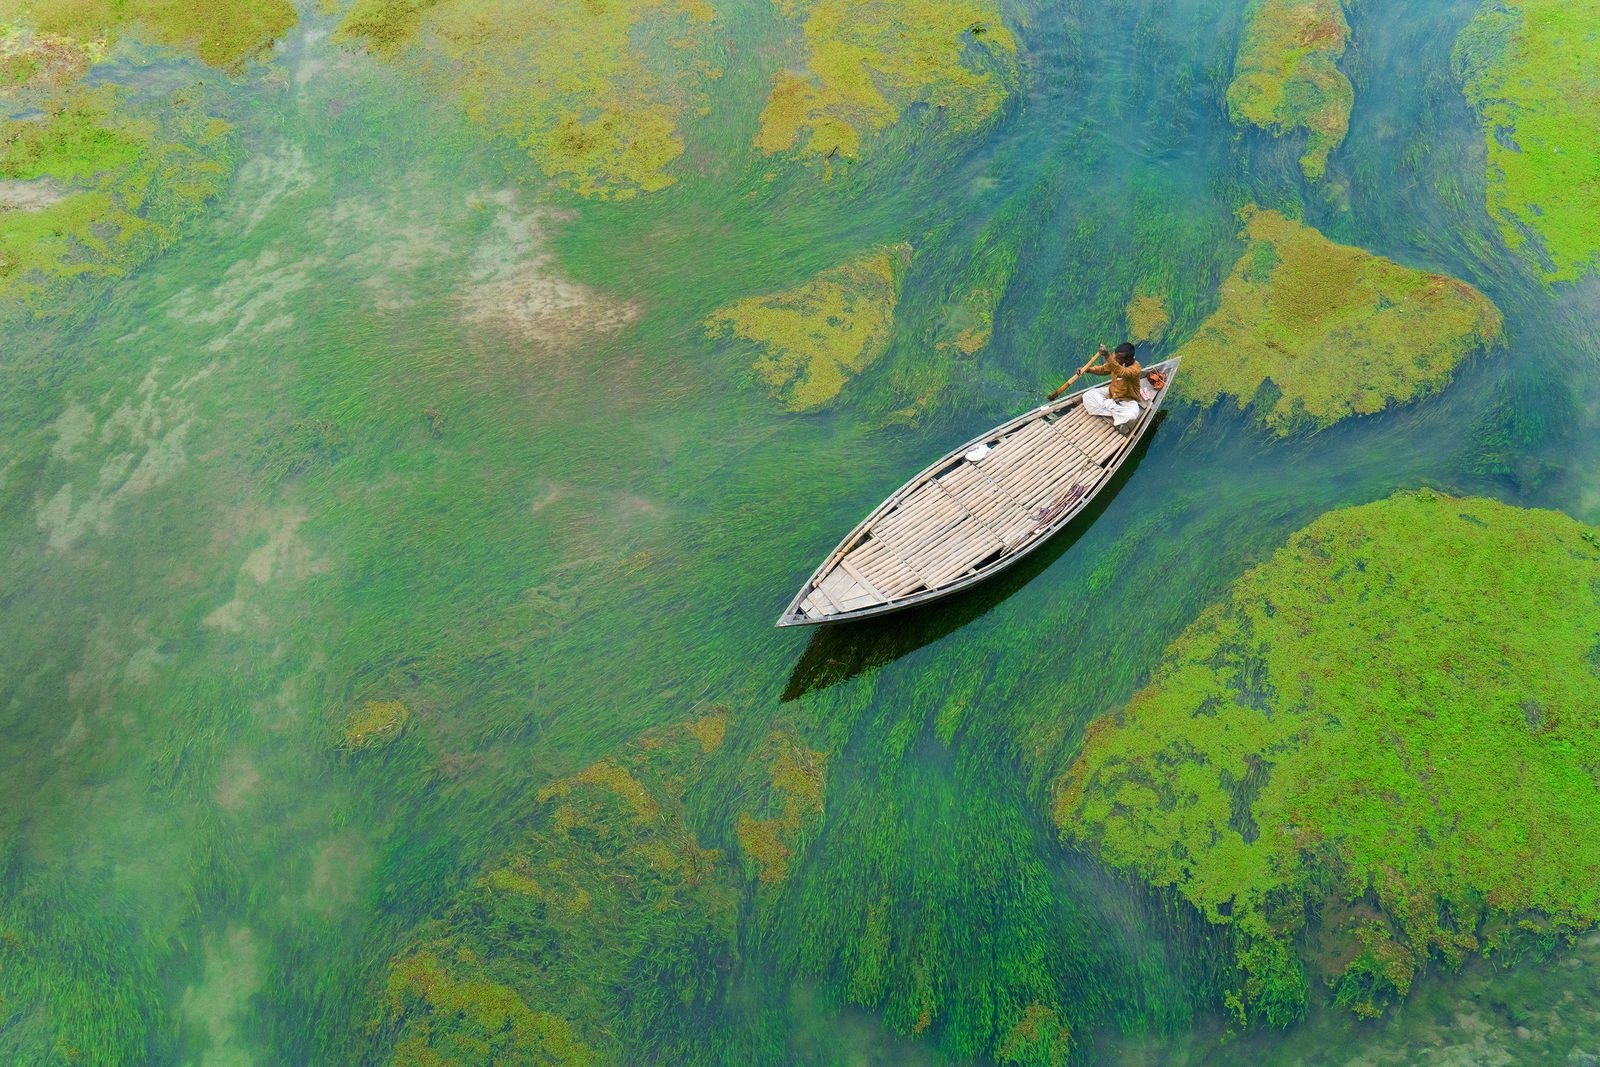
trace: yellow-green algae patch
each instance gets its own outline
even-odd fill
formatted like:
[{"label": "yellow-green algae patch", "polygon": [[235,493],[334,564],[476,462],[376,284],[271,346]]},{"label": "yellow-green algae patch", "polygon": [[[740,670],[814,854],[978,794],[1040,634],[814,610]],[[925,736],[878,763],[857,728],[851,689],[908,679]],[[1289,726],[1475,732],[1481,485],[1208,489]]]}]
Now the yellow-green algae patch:
[{"label": "yellow-green algae patch", "polygon": [[767,791],[766,819],[742,811],[737,818],[736,833],[743,855],[752,864],[759,881],[765,884],[781,883],[787,878],[797,842],[809,824],[822,814],[827,754],[801,745],[791,734],[779,732],[769,738],[761,758],[767,769],[769,787]]},{"label": "yellow-green algae patch", "polygon": [[449,966],[429,947],[414,952],[391,965],[386,988],[386,1006],[391,1015],[408,1019],[408,1029],[396,1044],[390,1062],[408,1067],[431,1067],[506,1062],[546,1064],[556,1067],[576,1067],[596,1062],[593,1051],[579,1041],[568,1021],[551,1012],[532,1009],[511,989],[483,974],[481,963],[471,951],[459,952]]},{"label": "yellow-green algae patch", "polygon": [[1136,343],[1159,341],[1166,333],[1171,324],[1171,315],[1166,301],[1162,296],[1140,292],[1130,300],[1125,312],[1128,325],[1128,339]]},{"label": "yellow-green algae patch", "polygon": [[1008,1033],[996,1055],[997,1062],[1004,1064],[1022,1064],[1063,1065],[1068,1062],[1071,1048],[1071,1029],[1059,1016],[1055,1009],[1038,1002],[1028,1004],[1020,1018]]},{"label": "yellow-green algae patch", "polygon": [[888,347],[904,269],[911,259],[911,246],[904,244],[879,249],[836,268],[826,270],[800,286],[780,292],[745,298],[712,314],[704,323],[708,336],[731,336],[760,345],[764,353],[753,364],[761,379],[794,411],[815,410],[833,401],[846,383],[876,361]]},{"label": "yellow-green algae patch", "polygon": [[0,100],[10,100],[19,90],[61,88],[81,78],[92,63],[103,57],[103,44],[99,42],[81,42],[69,37],[56,34],[27,32],[17,27],[0,24]]},{"label": "yellow-green algae patch", "polygon": [[675,180],[667,169],[684,151],[679,124],[702,105],[707,85],[721,73],[705,56],[715,12],[704,0],[551,0],[535,4],[512,0],[358,0],[335,33],[342,40],[363,40],[379,55],[400,61],[461,102],[470,120],[519,143],[546,174],[582,196],[617,200],[665,188]]},{"label": "yellow-green algae patch", "polygon": [[940,114],[954,131],[976,130],[995,116],[1018,82],[1017,43],[991,0],[773,0],[782,13],[801,22],[806,56],[803,68],[780,70],[775,76],[754,143],[765,153],[793,152],[827,161],[860,157],[867,139],[893,125],[912,104],[926,104]]},{"label": "yellow-green algae patch", "polygon": [[297,12],[290,0],[208,0],[204,3],[186,3],[175,0],[0,0],[0,24],[20,22],[47,34],[103,43],[123,35],[191,52],[207,64],[221,68],[233,68],[264,51],[297,22]]},{"label": "yellow-green algae patch", "polygon": [[1491,300],[1464,281],[1403,266],[1361,249],[1332,242],[1316,230],[1273,211],[1250,207],[1243,212],[1248,247],[1222,286],[1220,307],[1176,353],[1185,360],[1178,382],[1184,394],[1204,404],[1232,395],[1241,408],[1260,398],[1272,402],[1260,412],[1265,425],[1284,435],[1306,424],[1319,429],[1351,415],[1368,414],[1441,388],[1467,356],[1500,336],[1502,316]]},{"label": "yellow-green algae patch", "polygon": [[1600,9],[1590,0],[1490,0],[1458,39],[1455,58],[1463,73],[1465,93],[1485,126],[1488,174],[1487,207],[1512,247],[1523,247],[1535,235],[1548,262],[1547,277],[1554,282],[1572,280],[1600,266]]},{"label": "yellow-green algae patch", "polygon": [[1351,83],[1335,64],[1348,44],[1349,28],[1340,0],[1257,0],[1248,13],[1227,96],[1230,117],[1235,124],[1252,124],[1280,135],[1303,127],[1310,135],[1300,164],[1308,179],[1322,178],[1328,157],[1346,136],[1354,95]]},{"label": "yellow-green algae patch", "polygon": [[1432,958],[1450,965],[1515,936],[1519,920],[1551,933],[1570,933],[1600,921],[1600,759],[1600,536],[1562,514],[1418,491],[1324,515],[1243,578],[1168,647],[1150,683],[1120,712],[1092,725],[1081,754],[1058,783],[1052,814],[1064,837],[1158,887],[1168,887],[1234,935],[1240,979],[1228,1002],[1241,1015],[1283,1024],[1300,1012],[1307,978],[1292,946],[1310,921],[1316,963],[1346,1006],[1374,1015]]},{"label": "yellow-green algae patch", "polygon": [[400,700],[367,700],[348,717],[341,732],[343,746],[351,750],[359,750],[384,746],[398,738],[403,731],[410,717],[410,712]]},{"label": "yellow-green algae patch", "polygon": [[[412,947],[392,961],[375,1026],[397,1063],[614,1063],[638,1056],[661,1062],[679,1062],[724,978],[717,962],[734,952],[737,903],[735,872],[718,850],[702,847],[684,806],[684,792],[704,777],[720,744],[724,716],[714,714],[646,734],[615,755],[541,788],[522,840],[488,864],[437,918],[422,925]],[[661,996],[637,997],[639,974],[658,976]]]},{"label": "yellow-green algae patch", "polygon": [[25,208],[5,211],[5,225],[0,228],[0,304],[18,303],[36,308],[61,284],[76,278],[115,279],[175,240],[184,225],[222,188],[233,168],[231,127],[201,110],[183,93],[158,102],[132,104],[116,86],[85,87],[76,80],[59,89],[47,81],[14,90],[42,116],[0,122],[0,183],[29,183],[39,192]]}]

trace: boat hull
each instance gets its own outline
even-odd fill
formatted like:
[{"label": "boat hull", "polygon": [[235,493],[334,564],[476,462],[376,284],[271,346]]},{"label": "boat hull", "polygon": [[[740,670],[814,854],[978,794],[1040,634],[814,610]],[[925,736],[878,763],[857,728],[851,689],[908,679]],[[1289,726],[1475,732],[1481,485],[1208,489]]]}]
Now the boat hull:
[{"label": "boat hull", "polygon": [[801,588],[777,622],[778,627],[822,625],[870,618],[909,609],[963,592],[1024,559],[1079,516],[1108,484],[1153,424],[1175,378],[1179,360],[1172,359],[1147,368],[1165,373],[1167,380],[1125,435],[1112,433],[1109,419],[1082,411],[1083,390],[1009,420],[943,455],[887,498],[839,543]]}]

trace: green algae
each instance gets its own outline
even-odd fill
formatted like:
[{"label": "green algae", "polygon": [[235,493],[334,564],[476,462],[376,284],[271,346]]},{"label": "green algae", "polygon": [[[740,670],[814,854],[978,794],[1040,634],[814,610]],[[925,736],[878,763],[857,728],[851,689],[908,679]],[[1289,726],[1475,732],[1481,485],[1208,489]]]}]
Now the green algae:
[{"label": "green algae", "polygon": [[[419,927],[416,947],[396,958],[388,971],[383,1013],[375,1023],[396,1064],[505,1062],[611,1063],[652,1049],[666,1060],[680,1057],[694,1018],[723,989],[716,959],[734,950],[734,872],[720,851],[703,847],[689,822],[683,795],[705,772],[706,759],[720,748],[720,716],[704,716],[639,737],[623,752],[539,789],[534,827],[522,843],[492,861],[438,918]],[[643,973],[660,985],[653,995],[632,981]]]},{"label": "green algae", "polygon": [[107,280],[120,277],[173,242],[231,175],[233,148],[228,124],[204,113],[190,98],[178,93],[161,108],[127,105],[124,95],[111,85],[88,89],[76,85],[38,100],[44,113],[43,119],[18,119],[0,124],[0,179],[53,182],[60,197],[36,209],[7,212],[7,224],[0,232],[0,303],[38,308],[67,281],[78,278]]},{"label": "green algae", "polygon": [[1488,175],[1487,210],[1512,248],[1526,248],[1536,236],[1548,281],[1571,281],[1600,266],[1600,234],[1594,222],[1600,215],[1600,27],[1592,4],[1542,0],[1489,0],[1457,40],[1455,57],[1468,99],[1484,123]]},{"label": "green algae", "polygon": [[1300,128],[1309,131],[1306,151],[1299,162],[1307,178],[1317,180],[1324,176],[1328,157],[1342,142],[1347,132],[1354,95],[1352,84],[1336,64],[1346,48],[1350,32],[1341,0],[1259,0],[1250,8],[1227,94],[1229,114],[1235,124],[1251,124],[1281,135]]},{"label": "green algae", "polygon": [[0,0],[0,22],[23,22],[46,34],[60,35],[102,45],[123,35],[193,53],[208,65],[232,70],[265,51],[299,20],[296,9],[288,0],[224,0],[201,5],[177,0]]},{"label": "green algae", "polygon": [[513,990],[485,975],[481,962],[470,950],[456,949],[448,965],[435,952],[453,948],[447,941],[418,950],[392,964],[385,998],[390,1018],[406,1019],[407,1029],[396,1045],[390,1062],[400,1067],[467,1067],[472,1064],[515,1062],[567,1067],[579,1067],[596,1062],[594,1051],[577,1039],[570,1024],[556,1013],[531,1009]]},{"label": "green algae", "polygon": [[1158,295],[1138,292],[1129,302],[1125,312],[1128,331],[1128,339],[1136,343],[1158,342],[1165,336],[1171,324],[1171,314],[1166,299]]},{"label": "green algae", "polygon": [[523,147],[545,174],[583,197],[618,200],[664,189],[676,180],[669,169],[685,150],[680,126],[703,106],[704,91],[722,72],[703,55],[715,13],[703,0],[569,0],[532,6],[512,0],[358,0],[335,33],[340,40],[365,40],[376,53],[418,71],[437,91],[454,96],[474,123]]},{"label": "green algae", "polygon": [[912,105],[927,105],[956,132],[977,130],[993,119],[1018,83],[1017,43],[992,0],[917,0],[908,4],[887,0],[773,0],[782,13],[801,22],[806,56],[802,68],[781,70],[775,75],[754,143],[766,155],[789,152],[822,162],[830,174],[833,159],[854,160],[866,153],[870,138],[894,125]]},{"label": "green algae", "polygon": [[351,751],[380,747],[391,743],[400,736],[412,714],[400,700],[367,700],[346,719],[341,732],[343,746]]},{"label": "green algae", "polygon": [[872,364],[887,350],[904,269],[911,259],[911,247],[905,244],[878,249],[837,267],[822,272],[806,283],[782,292],[744,298],[710,315],[703,326],[710,337],[731,336],[760,346],[763,350],[753,367],[775,397],[780,397],[791,411],[811,411],[834,402],[847,382]]},{"label": "green algae", "polygon": [[1600,550],[1591,531],[1561,514],[1421,492],[1330,513],[1297,534],[1267,562],[1246,574],[1168,648],[1150,683],[1121,712],[1096,722],[1055,792],[1054,817],[1065,839],[1181,897],[1234,936],[1239,979],[1227,1000],[1239,1016],[1284,1025],[1303,1010],[1307,980],[1294,945],[1311,940],[1311,963],[1347,1007],[1376,1015],[1433,959],[1457,967],[1467,954],[1496,947],[1506,927],[1531,916],[1559,935],[1600,921],[1594,795],[1596,726],[1585,710],[1600,701],[1600,676],[1589,659],[1600,624]]},{"label": "green algae", "polygon": [[1500,337],[1501,312],[1473,286],[1444,275],[1408,268],[1355,247],[1336,244],[1312,228],[1274,211],[1251,207],[1242,212],[1247,247],[1222,288],[1220,306],[1175,353],[1185,359],[1179,381],[1183,393],[1203,404],[1229,395],[1243,408],[1264,397],[1271,402],[1259,413],[1263,424],[1281,435],[1303,427],[1322,428],[1349,416],[1373,413],[1443,388],[1466,357]]},{"label": "green algae", "polygon": [[82,77],[92,63],[103,58],[104,49],[100,42],[82,42],[63,35],[25,31],[18,27],[0,23],[0,100],[13,98],[21,91],[64,87]]},{"label": "green algae", "polygon": [[757,760],[767,766],[766,817],[757,817],[747,810],[738,814],[736,833],[741,852],[753,867],[760,882],[769,885],[781,883],[788,877],[790,863],[798,849],[801,836],[822,813],[827,753],[807,748],[787,733],[775,733],[768,740]]}]

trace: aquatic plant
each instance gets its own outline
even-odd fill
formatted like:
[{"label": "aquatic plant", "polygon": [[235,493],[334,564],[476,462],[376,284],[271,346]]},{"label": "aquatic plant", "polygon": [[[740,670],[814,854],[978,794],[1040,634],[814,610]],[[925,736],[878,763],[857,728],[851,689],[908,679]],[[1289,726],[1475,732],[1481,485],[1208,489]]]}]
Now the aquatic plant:
[{"label": "aquatic plant", "polygon": [[764,765],[768,782],[764,817],[757,817],[747,810],[738,813],[736,833],[742,854],[752,865],[760,882],[769,885],[783,882],[788,876],[790,863],[802,834],[822,813],[827,753],[803,747],[790,733],[779,731],[770,737],[757,759],[758,766]]},{"label": "aquatic plant", "polygon": [[1257,0],[1249,10],[1227,95],[1230,118],[1237,124],[1250,123],[1280,135],[1301,128],[1310,131],[1305,154],[1299,160],[1306,177],[1315,181],[1324,175],[1328,157],[1345,138],[1354,96],[1352,84],[1335,63],[1345,50],[1350,32],[1341,0]]},{"label": "aquatic plant", "polygon": [[1571,281],[1600,266],[1600,233],[1594,222],[1600,215],[1600,80],[1596,60],[1600,53],[1600,26],[1592,6],[1551,0],[1489,0],[1457,39],[1455,57],[1467,98],[1483,121],[1487,158],[1487,210],[1512,248],[1527,248],[1535,236],[1548,281]]},{"label": "aquatic plant", "polygon": [[1532,913],[1558,933],[1572,933],[1600,921],[1600,892],[1590,874],[1599,861],[1600,816],[1591,802],[1600,730],[1587,710],[1600,700],[1594,636],[1600,632],[1600,545],[1592,531],[1560,514],[1420,491],[1326,514],[1241,579],[1168,648],[1153,678],[1122,711],[1093,723],[1080,754],[1058,781],[1052,812],[1065,840],[1184,898],[1211,922],[1233,931],[1238,978],[1227,1002],[1240,1017],[1283,1026],[1303,1010],[1307,980],[1297,944],[1315,945],[1305,962],[1358,1014],[1379,1014],[1433,959],[1455,967],[1470,953],[1495,946],[1498,930]]},{"label": "aquatic plant", "polygon": [[41,195],[7,213],[7,225],[0,229],[0,302],[19,302],[38,309],[46,297],[72,278],[108,279],[120,276],[176,239],[182,228],[222,186],[232,169],[231,128],[180,94],[165,105],[133,104],[113,85],[89,89],[76,84],[36,100],[44,116],[0,122],[0,180],[30,183]]},{"label": "aquatic plant", "polygon": [[44,33],[69,37],[81,42],[109,42],[123,35],[193,53],[210,66],[233,69],[263,52],[299,20],[295,8],[288,0],[222,0],[199,5],[168,2],[164,0],[75,0],[71,3],[57,3],[46,0],[0,0],[0,24],[16,21],[30,25]]},{"label": "aquatic plant", "polygon": [[1500,336],[1500,310],[1473,286],[1447,276],[1409,268],[1354,247],[1336,244],[1312,228],[1273,211],[1248,206],[1242,214],[1247,247],[1222,287],[1220,306],[1176,352],[1186,360],[1178,380],[1182,393],[1203,404],[1233,395],[1241,408],[1259,402],[1261,422],[1281,435],[1303,426],[1320,428],[1352,415],[1373,413],[1442,388],[1462,361]]},{"label": "aquatic plant", "polygon": [[719,310],[704,320],[708,336],[731,336],[760,345],[764,352],[753,365],[775,397],[781,397],[792,411],[809,411],[833,402],[847,382],[880,358],[888,344],[904,269],[910,260],[912,248],[905,244],[878,249],[842,265],[823,272],[795,288],[771,294],[748,297]]},{"label": "aquatic plant", "polygon": [[1157,342],[1164,337],[1171,323],[1171,316],[1166,301],[1162,296],[1138,292],[1129,302],[1126,309],[1128,339],[1136,343]]},{"label": "aquatic plant", "polygon": [[911,105],[927,105],[956,132],[977,129],[993,118],[1018,83],[1016,43],[993,0],[917,0],[908,4],[883,0],[773,0],[781,13],[801,23],[805,48],[804,66],[776,73],[754,144],[767,155],[793,151],[821,161],[830,174],[833,159],[853,160],[864,154],[868,139],[896,123]]},{"label": "aquatic plant", "polygon": [[99,41],[84,42],[65,35],[27,31],[0,23],[0,100],[15,97],[20,91],[61,88],[81,78],[91,64],[103,57],[104,45]]},{"label": "aquatic plant", "polygon": [[335,33],[340,40],[364,41],[375,53],[416,71],[438,90],[457,99],[472,122],[523,147],[545,173],[582,197],[621,199],[666,188],[676,179],[667,169],[685,151],[679,125],[700,106],[703,91],[721,72],[701,54],[716,12],[703,0],[567,0],[532,6],[512,0],[357,0]]},{"label": "aquatic plant", "polygon": [[351,750],[358,750],[383,746],[398,738],[403,731],[410,718],[410,712],[400,700],[367,700],[349,716],[342,727],[341,736],[344,747]]},{"label": "aquatic plant", "polygon": [[457,894],[442,916],[419,927],[416,945],[391,962],[377,1028],[389,1042],[394,1063],[484,1062],[486,1058],[577,1064],[643,1055],[675,1060],[682,1055],[696,1016],[722,989],[718,959],[733,952],[736,911],[733,872],[718,850],[703,848],[687,819],[683,793],[720,747],[725,715],[715,712],[639,737],[622,752],[539,789],[534,829]]}]

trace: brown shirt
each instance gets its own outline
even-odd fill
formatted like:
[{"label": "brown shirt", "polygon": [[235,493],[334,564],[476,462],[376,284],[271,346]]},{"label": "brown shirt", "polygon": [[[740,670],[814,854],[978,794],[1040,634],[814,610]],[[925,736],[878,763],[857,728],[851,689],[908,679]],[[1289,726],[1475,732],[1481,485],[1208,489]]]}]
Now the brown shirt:
[{"label": "brown shirt", "polygon": [[1105,362],[1088,368],[1088,373],[1103,376],[1109,375],[1111,379],[1108,390],[1109,398],[1115,401],[1140,401],[1140,381],[1144,371],[1137,360],[1127,366],[1123,366],[1113,357]]}]

